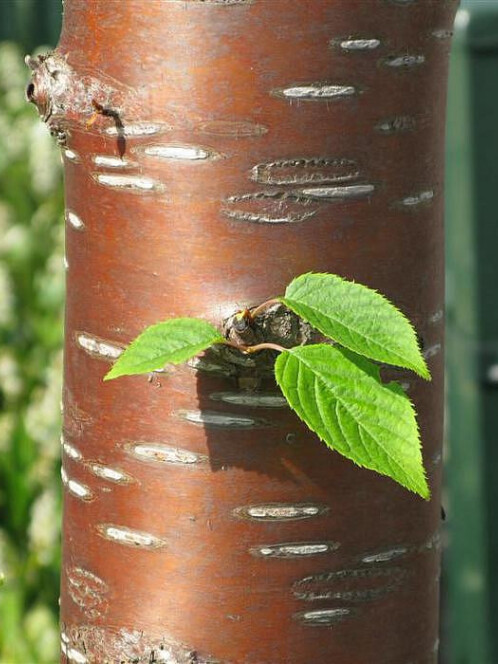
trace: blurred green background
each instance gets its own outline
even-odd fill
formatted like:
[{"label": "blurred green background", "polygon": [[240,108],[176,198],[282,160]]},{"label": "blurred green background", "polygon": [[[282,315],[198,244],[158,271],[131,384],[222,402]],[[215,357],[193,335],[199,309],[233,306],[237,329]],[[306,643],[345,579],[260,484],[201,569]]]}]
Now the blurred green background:
[{"label": "blurred green background", "polygon": [[[55,664],[59,659],[58,606],[61,496],[59,474],[60,401],[62,369],[61,345],[64,290],[64,224],[60,153],[33,108],[24,102],[24,90],[29,74],[23,63],[23,54],[49,51],[57,43],[61,21],[61,0],[0,0],[0,664]],[[498,664],[498,522],[492,517],[498,498],[498,336],[498,309],[494,292],[498,280],[496,204],[498,133],[498,0],[464,0],[457,18],[450,83],[447,152],[447,301],[448,433],[445,505],[448,514],[443,585],[441,664]]]},{"label": "blurred green background", "polygon": [[61,0],[0,0],[0,586],[0,663],[5,664],[54,664],[59,659],[59,644],[57,611],[60,550],[60,514],[59,461],[62,313],[64,293],[62,180],[60,155],[46,129],[38,120],[34,109],[24,102],[24,91],[28,72],[23,63],[24,55],[43,43],[42,51],[55,44],[60,30]]}]

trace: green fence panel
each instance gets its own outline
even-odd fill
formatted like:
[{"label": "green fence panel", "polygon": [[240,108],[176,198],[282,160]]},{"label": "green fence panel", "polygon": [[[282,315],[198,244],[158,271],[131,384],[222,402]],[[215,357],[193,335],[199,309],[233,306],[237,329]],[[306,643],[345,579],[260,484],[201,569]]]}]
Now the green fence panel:
[{"label": "green fence panel", "polygon": [[17,42],[28,51],[42,44],[52,46],[56,45],[60,33],[62,12],[62,0],[0,0],[0,40],[8,40]]},{"label": "green fence panel", "polygon": [[469,0],[463,3],[456,19],[450,82],[447,153],[447,310],[448,426],[449,454],[446,474],[449,506],[449,548],[447,569],[450,653],[450,664],[498,664],[498,518],[494,512],[498,510],[498,204],[498,0]]}]

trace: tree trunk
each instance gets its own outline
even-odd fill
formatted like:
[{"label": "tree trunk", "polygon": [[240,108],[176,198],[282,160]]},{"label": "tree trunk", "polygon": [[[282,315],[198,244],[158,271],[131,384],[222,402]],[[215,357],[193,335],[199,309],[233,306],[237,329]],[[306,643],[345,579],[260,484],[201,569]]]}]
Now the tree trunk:
[{"label": "tree trunk", "polygon": [[[63,661],[252,664],[426,664],[437,661],[443,343],[443,133],[448,52],[455,1],[439,0],[155,0],[66,0],[63,33],[58,50],[48,58],[28,62],[36,72],[28,91],[64,147],[66,173],[68,298],[66,321],[63,470],[65,489],[64,544],[61,603]],[[281,292],[292,278],[307,271],[329,271],[379,289],[408,314],[420,331],[433,377],[430,385],[403,370],[388,374],[401,379],[417,407],[432,495],[428,504],[392,482],[333,454],[285,408],[263,367],[237,364],[240,358],[214,355],[166,373],[102,383],[110,361],[146,326],[173,316],[196,316],[220,324],[240,307],[255,305]],[[278,337],[289,320],[280,312],[268,323]]]}]

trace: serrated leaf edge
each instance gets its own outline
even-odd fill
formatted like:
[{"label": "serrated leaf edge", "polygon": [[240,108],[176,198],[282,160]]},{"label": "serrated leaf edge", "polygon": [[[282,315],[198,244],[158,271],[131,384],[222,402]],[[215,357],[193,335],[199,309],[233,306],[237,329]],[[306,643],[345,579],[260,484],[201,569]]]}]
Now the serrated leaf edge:
[{"label": "serrated leaf edge", "polygon": [[221,335],[217,329],[207,321],[202,319],[187,317],[180,317],[170,319],[149,326],[128,345],[121,356],[115,362],[112,367],[105,375],[103,379],[106,382],[121,377],[126,376],[139,375],[163,368],[165,363],[158,360],[157,364],[152,368],[145,369],[141,371],[129,372],[121,372],[119,366],[122,359],[125,358],[128,351],[132,351],[143,335],[147,334],[153,328],[169,321],[191,321],[200,322],[212,329],[213,333],[213,338],[209,343],[197,344],[195,352],[188,358],[177,361],[170,361],[165,364],[182,364],[212,346],[218,343],[225,343],[225,339]]},{"label": "serrated leaf edge", "polygon": [[[359,467],[378,473],[379,475],[386,476],[413,493],[420,496],[425,500],[430,500],[431,494],[427,479],[426,473],[421,452],[421,440],[419,427],[414,406],[410,399],[405,394],[405,397],[413,410],[419,452],[422,471],[422,476],[424,487],[424,492],[415,488],[412,482],[408,485],[399,481],[387,473],[374,468],[370,468],[364,464],[360,463],[354,458],[335,448],[318,432],[308,423],[294,407],[287,398],[285,393],[278,378],[276,367],[281,358],[287,354],[293,354],[291,349],[287,349],[277,359],[275,365],[275,379],[288,403],[290,407],[296,414],[317,436],[328,448],[335,451],[349,460]],[[379,444],[388,459],[396,465],[408,479],[412,479],[410,477],[395,458],[391,456],[384,446]],[[315,396],[315,402],[320,413],[320,417],[323,423],[325,423],[322,413],[323,404],[321,404],[314,386],[313,387],[313,392]],[[360,367],[356,365],[359,370],[372,380],[376,380]],[[338,400],[336,400],[336,408],[340,405],[349,413],[347,407]],[[342,429],[340,418],[336,416],[339,428]],[[343,433],[344,440],[348,443],[350,449],[353,448]],[[359,424],[357,424],[360,438],[362,438],[361,429]],[[302,362],[311,371],[306,363],[300,358],[295,358]],[[319,381],[319,378],[314,373],[314,381]],[[362,425],[362,428],[373,438],[367,429]],[[382,387],[385,384],[379,383]],[[372,456],[367,452],[370,457]]]},{"label": "serrated leaf edge", "polygon": [[[286,289],[286,293],[292,285],[310,276],[327,277],[334,277],[346,283],[354,284],[374,293],[384,300],[389,305],[402,317],[416,337],[416,330],[409,318],[392,302],[384,295],[375,289],[353,281],[344,279],[338,275],[329,273],[325,273],[307,272],[297,277],[290,282]],[[430,381],[432,378],[425,360],[417,344],[417,349],[419,354],[420,366],[404,361],[396,363],[390,362],[385,363],[412,370],[424,379]],[[278,298],[277,299],[308,323],[314,325],[295,309],[292,303],[292,299],[285,295]],[[336,342],[341,345],[358,354],[370,359],[378,360],[341,342]],[[354,331],[355,333],[364,337],[375,344],[381,346],[376,340],[370,340],[366,333]],[[322,315],[324,314],[307,303],[303,305],[309,309]],[[331,338],[328,334],[318,327],[316,328],[328,338]],[[333,316],[333,311],[331,310],[326,314],[335,320]],[[396,352],[389,351],[393,356],[400,358]]]}]

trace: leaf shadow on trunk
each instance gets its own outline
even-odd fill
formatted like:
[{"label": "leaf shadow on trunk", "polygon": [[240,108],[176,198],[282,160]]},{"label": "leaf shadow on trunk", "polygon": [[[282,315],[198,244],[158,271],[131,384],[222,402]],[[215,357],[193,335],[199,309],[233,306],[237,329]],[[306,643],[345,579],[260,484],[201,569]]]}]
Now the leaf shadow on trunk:
[{"label": "leaf shadow on trunk", "polygon": [[331,466],[345,463],[337,454],[332,454],[288,407],[273,378],[264,379],[257,391],[241,390],[236,378],[207,375],[199,370],[197,380],[198,410],[187,413],[197,425],[203,427],[207,446],[210,466],[213,472],[221,472],[236,468],[287,483],[291,486],[309,486],[310,490],[316,490],[316,485],[325,490],[330,490],[330,476]]}]

